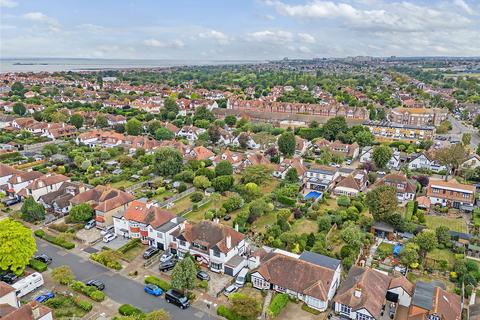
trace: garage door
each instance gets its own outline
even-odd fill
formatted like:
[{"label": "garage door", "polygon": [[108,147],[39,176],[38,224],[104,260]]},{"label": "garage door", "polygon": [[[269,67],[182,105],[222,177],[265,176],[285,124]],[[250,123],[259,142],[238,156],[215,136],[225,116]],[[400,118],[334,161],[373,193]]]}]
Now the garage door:
[{"label": "garage door", "polygon": [[224,268],[226,276],[227,275],[233,276],[233,268],[226,266]]},{"label": "garage door", "polygon": [[158,249],[163,250],[164,250],[164,244],[163,243],[157,242],[157,245]]}]

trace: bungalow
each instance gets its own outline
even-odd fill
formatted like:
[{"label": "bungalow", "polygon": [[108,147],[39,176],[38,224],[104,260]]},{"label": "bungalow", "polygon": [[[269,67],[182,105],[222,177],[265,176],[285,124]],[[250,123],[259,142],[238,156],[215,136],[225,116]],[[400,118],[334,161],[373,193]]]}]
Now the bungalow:
[{"label": "bungalow", "polygon": [[128,207],[129,203],[135,199],[134,196],[129,193],[116,189],[100,185],[92,189],[80,193],[71,199],[70,201],[73,206],[82,203],[86,203],[91,205],[95,211],[96,217],[96,227],[102,229],[113,224],[113,216],[120,212],[124,212]]},{"label": "bungalow", "polygon": [[447,170],[446,166],[441,165],[436,161],[430,155],[426,153],[421,153],[415,157],[409,162],[408,167],[409,169],[413,170],[417,170],[421,169],[428,170],[435,172],[439,172],[442,171]]},{"label": "bungalow", "polygon": [[325,311],[334,295],[340,283],[341,269],[341,264],[339,260],[311,252],[305,252],[300,255],[293,254],[285,251],[276,249],[263,258],[259,268],[251,274],[251,280],[253,287],[262,290],[273,290],[279,292],[286,293],[292,297],[303,301],[310,307],[320,311]]},{"label": "bungalow", "polygon": [[18,174],[23,172],[8,165],[4,164],[0,164],[0,190],[4,190],[8,189],[8,182],[13,175]]},{"label": "bungalow", "polygon": [[356,159],[359,155],[359,147],[357,143],[355,142],[352,144],[345,144],[338,140],[336,140],[329,145],[329,147],[332,151],[341,155],[345,158]]},{"label": "bungalow", "polygon": [[385,185],[394,187],[397,191],[397,198],[399,202],[402,202],[414,199],[416,194],[416,184],[411,180],[407,179],[407,177],[403,175],[399,174],[388,174],[373,184],[373,188],[378,186]]},{"label": "bungalow", "polygon": [[295,136],[295,154],[300,156],[304,154],[310,147],[311,146],[311,142],[298,136]]},{"label": "bungalow", "polygon": [[444,289],[431,283],[427,283],[419,281],[416,284],[411,305],[408,312],[408,320],[453,320],[461,320],[462,310],[463,309],[461,299],[458,295],[448,292]]},{"label": "bungalow", "polygon": [[69,182],[70,178],[60,174],[48,174],[34,180],[23,189],[19,191],[19,194],[24,197],[33,197],[36,202],[42,196],[47,194],[51,192],[58,191],[61,185],[65,182]]},{"label": "bungalow", "polygon": [[174,232],[178,257],[183,258],[186,253],[190,253],[199,262],[208,267],[213,271],[228,274],[226,275],[234,276],[245,266],[246,260],[241,257],[245,251],[246,247],[246,242],[243,234],[227,226],[215,222],[207,221],[202,221],[196,224],[186,224],[183,230]]},{"label": "bungalow", "polygon": [[478,167],[480,167],[480,156],[476,154],[474,154],[470,156],[459,166],[463,169],[475,169]]},{"label": "bungalow", "polygon": [[252,152],[247,154],[246,158],[242,164],[242,168],[243,168],[250,165],[271,165],[271,163],[267,157],[262,153],[258,152]]},{"label": "bungalow", "polygon": [[214,158],[213,163],[215,167],[219,162],[223,161],[227,161],[231,164],[235,171],[242,163],[243,161],[243,154],[235,152],[233,152],[228,149],[224,149],[219,155]]},{"label": "bungalow", "polygon": [[471,211],[475,202],[476,187],[472,185],[461,184],[454,179],[448,181],[440,180],[434,180],[430,179],[427,189],[426,196],[429,198],[432,205],[439,205],[443,207],[449,207]]},{"label": "bungalow", "polygon": [[172,233],[179,230],[183,230],[186,219],[179,217],[168,211],[159,208],[157,204],[149,201],[145,198],[132,201],[125,212],[117,212],[113,217],[113,221],[114,229],[116,234],[127,238],[139,238],[143,244],[158,248],[165,251],[174,241]]},{"label": "bungalow", "polygon": [[357,196],[361,192],[365,191],[367,189],[368,181],[368,176],[365,170],[358,170],[340,180],[333,190],[333,193],[338,196],[345,195],[351,197]]},{"label": "bungalow", "polygon": [[201,160],[206,160],[208,159],[213,160],[215,156],[215,153],[203,146],[198,146],[193,148],[187,153],[187,157],[198,160],[203,161]]}]

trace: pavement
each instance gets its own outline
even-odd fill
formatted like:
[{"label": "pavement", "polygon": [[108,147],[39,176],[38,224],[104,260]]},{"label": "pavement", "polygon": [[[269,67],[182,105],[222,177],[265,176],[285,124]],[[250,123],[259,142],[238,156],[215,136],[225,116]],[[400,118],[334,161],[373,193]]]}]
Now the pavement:
[{"label": "pavement", "polygon": [[[163,308],[168,312],[173,320],[196,319],[217,319],[217,317],[211,314],[194,305],[186,310],[182,310],[174,305],[168,304],[164,299],[163,295],[160,297],[154,297],[143,292],[143,283],[128,278],[115,271],[109,269],[88,259],[88,255],[82,256],[73,253],[53,245],[41,239],[36,239],[39,252],[44,253],[52,257],[53,261],[49,267],[54,268],[63,265],[69,265],[78,280],[83,281],[94,279],[102,281],[105,285],[105,294],[116,303],[123,304],[127,303],[139,308],[145,312],[149,312]],[[205,304],[201,301],[197,301],[193,304],[197,304],[201,307]]]}]

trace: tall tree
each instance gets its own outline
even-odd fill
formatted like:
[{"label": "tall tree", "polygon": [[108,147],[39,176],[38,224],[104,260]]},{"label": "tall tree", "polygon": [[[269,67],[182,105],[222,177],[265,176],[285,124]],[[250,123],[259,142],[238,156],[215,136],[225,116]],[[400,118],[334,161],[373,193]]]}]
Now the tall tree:
[{"label": "tall tree", "polygon": [[467,152],[462,144],[455,144],[451,146],[443,148],[437,151],[435,157],[438,162],[442,165],[447,166],[447,172],[445,176],[445,180],[448,180],[449,174],[452,169],[452,174],[456,173],[455,172],[465,160],[467,156]]},{"label": "tall tree", "polygon": [[392,152],[391,148],[385,145],[381,145],[374,148],[372,157],[375,164],[378,168],[385,168],[392,156]]},{"label": "tall tree", "polygon": [[348,126],[346,122],[344,117],[340,116],[336,116],[338,117],[331,118],[323,125],[322,130],[322,136],[326,139],[331,141],[335,139],[340,133],[343,133],[348,131]]},{"label": "tall tree", "polygon": [[30,229],[25,227],[20,223],[7,218],[0,221],[0,271],[10,270],[18,275],[22,273],[37,249],[35,240]]},{"label": "tall tree", "polygon": [[32,197],[28,197],[24,202],[21,209],[22,217],[23,220],[30,222],[34,222],[43,220],[45,217],[45,210],[43,206],[35,201]]},{"label": "tall tree", "polygon": [[162,128],[158,128],[155,132],[155,137],[156,139],[161,141],[166,140],[172,140],[175,136],[175,134],[166,128],[164,127],[160,127]]},{"label": "tall tree", "polygon": [[108,119],[103,115],[98,115],[95,120],[95,126],[99,128],[104,128],[108,126]]},{"label": "tall tree", "polygon": [[398,205],[397,195],[396,188],[391,186],[383,185],[377,187],[371,191],[367,193],[366,200],[366,204],[369,208],[370,212],[375,220],[380,221],[385,221],[388,215],[393,213],[396,209]]},{"label": "tall tree", "polygon": [[279,151],[288,157],[292,156],[295,152],[295,148],[296,144],[294,132],[288,131],[284,133],[279,137],[278,142]]},{"label": "tall tree", "polygon": [[84,121],[84,117],[81,115],[77,113],[71,116],[69,122],[78,129],[80,129],[83,125]]},{"label": "tall tree", "polygon": [[94,211],[92,207],[88,204],[86,203],[82,203],[72,207],[69,214],[70,220],[71,218],[73,222],[83,222],[88,221],[93,218]]},{"label": "tall tree", "polygon": [[195,287],[195,283],[197,271],[195,264],[191,257],[185,257],[176,264],[172,272],[172,281],[171,283],[173,287],[179,289],[183,291],[192,289]]},{"label": "tall tree", "polygon": [[159,176],[169,177],[173,176],[181,171],[183,166],[183,155],[177,150],[170,147],[162,147],[157,150],[154,154],[153,159],[153,165],[157,174],[161,175]]},{"label": "tall tree", "polygon": [[135,118],[131,118],[133,119],[128,120],[125,126],[125,131],[126,129],[127,134],[136,136],[140,135],[143,131],[143,127],[142,122]]},{"label": "tall tree", "polygon": [[23,103],[19,102],[18,102],[13,105],[13,112],[16,114],[21,116],[25,115],[26,111],[26,109]]},{"label": "tall tree", "polygon": [[419,246],[422,253],[424,255],[428,252],[432,250],[436,247],[438,243],[436,234],[434,230],[426,229],[424,229],[424,230],[415,236],[414,240],[417,245]]},{"label": "tall tree", "polygon": [[226,160],[222,160],[217,164],[215,168],[215,172],[216,176],[231,175],[233,174],[233,166]]}]

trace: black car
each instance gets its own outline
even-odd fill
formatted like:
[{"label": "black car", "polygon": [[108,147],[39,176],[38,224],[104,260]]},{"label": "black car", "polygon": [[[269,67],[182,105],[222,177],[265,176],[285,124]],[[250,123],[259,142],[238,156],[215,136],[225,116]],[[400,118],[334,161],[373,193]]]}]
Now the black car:
[{"label": "black car", "polygon": [[229,215],[225,215],[223,219],[224,221],[228,221],[231,220],[231,216]]},{"label": "black car", "polygon": [[2,281],[8,284],[12,284],[19,278],[13,273],[9,272],[0,275],[0,281]]},{"label": "black car", "polygon": [[174,268],[177,262],[178,261],[174,258],[168,260],[164,262],[162,262],[160,263],[159,270],[163,272],[171,270]]},{"label": "black car", "polygon": [[169,289],[165,294],[165,298],[168,303],[172,303],[178,306],[182,309],[186,309],[190,306],[190,302],[188,298],[185,295],[178,291],[173,289]]},{"label": "black car", "polygon": [[48,265],[52,262],[52,258],[45,254],[38,254],[40,255],[35,255],[33,258],[36,260],[40,261]]},{"label": "black car", "polygon": [[197,278],[201,280],[205,280],[209,281],[210,279],[210,277],[207,272],[203,271],[199,271],[196,276],[197,276]]},{"label": "black car", "polygon": [[105,288],[105,284],[102,282],[98,280],[89,280],[89,281],[85,283],[88,286],[92,286],[96,287],[97,290],[103,291]]},{"label": "black car", "polygon": [[15,204],[20,203],[20,199],[16,198],[10,198],[2,200],[2,202],[6,207],[11,206]]},{"label": "black car", "polygon": [[150,247],[148,248],[147,248],[143,255],[144,260],[145,259],[148,259],[159,252],[159,249],[155,247]]}]

